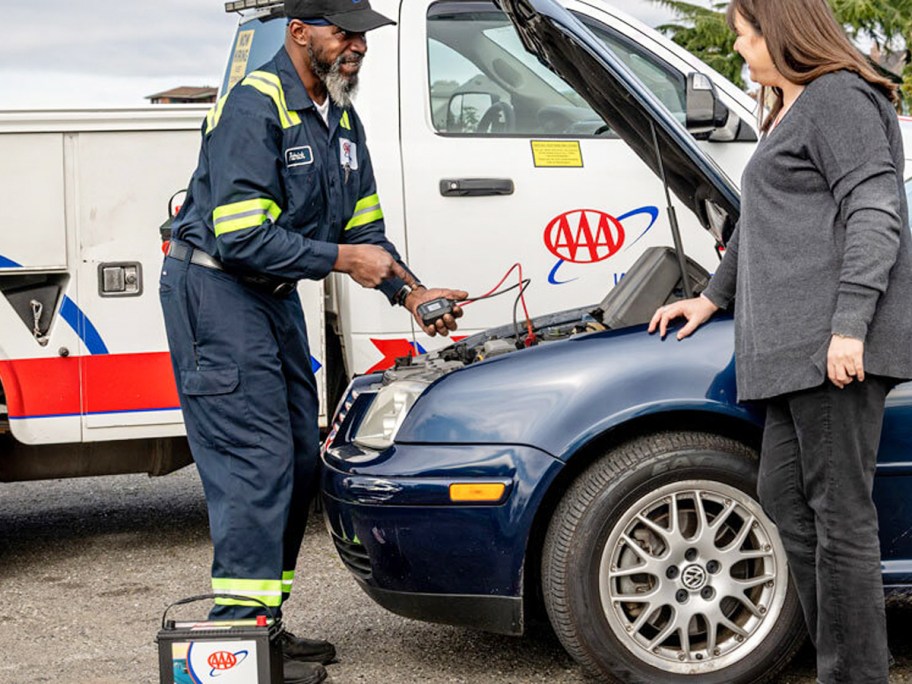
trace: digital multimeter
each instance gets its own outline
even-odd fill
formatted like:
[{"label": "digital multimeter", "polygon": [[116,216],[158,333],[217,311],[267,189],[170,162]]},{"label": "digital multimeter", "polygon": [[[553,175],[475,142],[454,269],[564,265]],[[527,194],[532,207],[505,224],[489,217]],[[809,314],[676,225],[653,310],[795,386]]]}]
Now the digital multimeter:
[{"label": "digital multimeter", "polygon": [[453,314],[453,300],[441,297],[423,303],[418,306],[417,311],[422,321],[425,326],[431,326],[435,324],[437,320],[448,314]]}]

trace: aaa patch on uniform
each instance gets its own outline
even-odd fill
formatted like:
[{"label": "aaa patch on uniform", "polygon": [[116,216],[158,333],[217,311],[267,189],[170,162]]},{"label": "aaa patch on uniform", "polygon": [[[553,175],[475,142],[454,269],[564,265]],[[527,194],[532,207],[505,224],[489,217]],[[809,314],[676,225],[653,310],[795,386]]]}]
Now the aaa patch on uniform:
[{"label": "aaa patch on uniform", "polygon": [[287,168],[309,165],[313,163],[313,154],[311,146],[300,146],[302,147],[290,148],[285,153]]},{"label": "aaa patch on uniform", "polygon": [[357,144],[345,138],[340,138],[340,165],[345,168],[352,170],[358,170],[358,161]]}]

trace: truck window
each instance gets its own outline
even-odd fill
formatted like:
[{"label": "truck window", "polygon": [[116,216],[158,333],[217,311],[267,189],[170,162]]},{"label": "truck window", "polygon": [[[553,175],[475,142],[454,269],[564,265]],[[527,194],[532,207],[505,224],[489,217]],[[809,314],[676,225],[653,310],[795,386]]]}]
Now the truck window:
[{"label": "truck window", "polygon": [[498,97],[507,97],[506,92],[484,76],[472,62],[448,46],[432,38],[429,42],[429,58],[432,75],[430,89],[432,115],[435,128],[442,131],[450,130],[456,133],[455,128],[458,122],[461,128],[460,132],[474,132],[477,127],[478,114],[473,112],[473,98],[469,97],[452,98],[460,90],[474,89],[496,93]]},{"label": "truck window", "polygon": [[683,125],[686,121],[686,78],[684,74],[666,64],[655,55],[633,41],[591,18],[576,15],[582,22],[617,55],[620,59],[666,107]]},{"label": "truck window", "polygon": [[439,133],[453,135],[535,135],[584,137],[606,132],[604,122],[575,90],[527,53],[506,16],[487,3],[463,3],[441,2],[430,6],[428,13],[429,87],[433,126]]}]

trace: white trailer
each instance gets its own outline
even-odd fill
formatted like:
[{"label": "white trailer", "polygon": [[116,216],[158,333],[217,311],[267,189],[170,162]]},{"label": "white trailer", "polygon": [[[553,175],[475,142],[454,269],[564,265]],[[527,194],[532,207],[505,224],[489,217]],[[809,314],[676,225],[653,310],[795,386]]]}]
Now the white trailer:
[{"label": "white trailer", "polygon": [[[163,473],[188,460],[157,295],[157,280],[163,254],[157,228],[167,218],[168,196],[185,186],[197,158],[200,126],[208,108],[195,106],[92,110],[0,111],[0,205],[4,226],[0,239],[0,432],[12,433],[0,437],[0,480],[151,470]],[[175,453],[182,452],[177,464],[170,461]]]}]

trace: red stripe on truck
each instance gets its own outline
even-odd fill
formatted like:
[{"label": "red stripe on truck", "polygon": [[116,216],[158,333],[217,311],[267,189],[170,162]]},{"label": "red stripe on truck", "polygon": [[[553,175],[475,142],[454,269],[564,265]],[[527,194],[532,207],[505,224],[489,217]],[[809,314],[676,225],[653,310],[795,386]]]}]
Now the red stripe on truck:
[{"label": "red stripe on truck", "polygon": [[[169,354],[165,351],[153,353],[92,355],[80,357],[10,360],[0,361],[0,380],[3,384],[9,418],[16,419],[101,413],[147,411],[180,408]],[[80,394],[80,376],[85,395]]]}]

